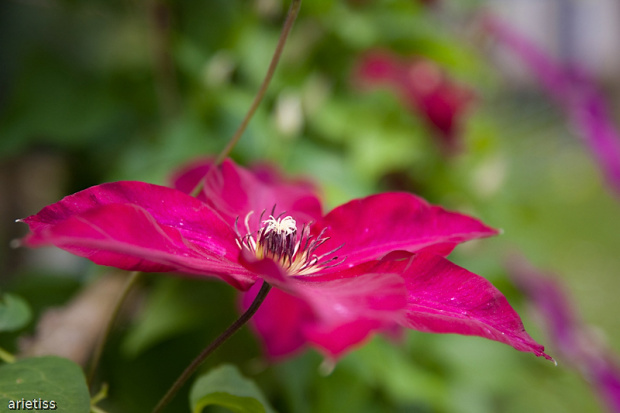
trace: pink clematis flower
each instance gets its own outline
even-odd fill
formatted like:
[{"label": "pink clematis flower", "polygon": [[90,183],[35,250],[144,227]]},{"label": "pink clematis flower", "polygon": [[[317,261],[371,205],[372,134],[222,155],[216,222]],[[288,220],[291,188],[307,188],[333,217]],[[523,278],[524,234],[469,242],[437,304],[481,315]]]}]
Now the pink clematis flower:
[{"label": "pink clematis flower", "polygon": [[385,193],[351,201],[324,215],[313,187],[305,182],[287,182],[271,169],[246,170],[228,160],[208,173],[202,192],[196,197],[187,195],[211,167],[208,163],[193,165],[176,176],[174,182],[176,189],[139,182],[118,182],[99,185],[71,195],[23,220],[32,230],[22,241],[28,246],[54,245],[102,265],[149,272],[173,272],[203,277],[214,276],[245,292],[264,280],[275,287],[257,316],[256,327],[262,332],[272,332],[277,339],[268,343],[268,351],[275,355],[293,351],[307,340],[334,358],[361,341],[374,331],[389,331],[399,325],[422,331],[476,335],[506,343],[517,349],[548,358],[543,348],[526,333],[518,316],[505,299],[488,281],[453,264],[444,258],[458,243],[495,234],[495,230],[468,216],[444,210],[408,193]]},{"label": "pink clematis flower", "polygon": [[424,117],[436,133],[443,150],[449,153],[457,152],[459,143],[458,139],[460,123],[465,112],[473,100],[474,96],[472,91],[456,84],[448,79],[442,69],[432,61],[422,58],[404,59],[386,51],[373,51],[367,53],[360,58],[355,70],[354,78],[358,86],[363,89],[375,88],[381,86],[386,86],[392,89],[401,99],[406,106],[415,113],[420,114]]}]

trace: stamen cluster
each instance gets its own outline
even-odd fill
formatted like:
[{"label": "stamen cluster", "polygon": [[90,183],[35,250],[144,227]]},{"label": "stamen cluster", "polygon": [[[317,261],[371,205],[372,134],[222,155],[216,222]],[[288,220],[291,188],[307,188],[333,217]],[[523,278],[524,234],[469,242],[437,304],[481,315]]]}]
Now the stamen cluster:
[{"label": "stamen cluster", "polygon": [[249,227],[249,220],[253,212],[252,210],[245,218],[245,226],[247,233],[244,237],[238,231],[238,219],[235,223],[235,229],[238,236],[237,245],[241,248],[245,248],[252,252],[260,259],[269,258],[280,264],[289,275],[307,275],[324,268],[329,268],[339,264],[344,260],[334,263],[338,258],[337,256],[328,257],[342,247],[342,245],[327,253],[318,256],[313,252],[330,238],[324,236],[326,228],[322,230],[316,238],[310,234],[310,227],[312,223],[304,224],[298,233],[297,228],[297,222],[290,216],[284,216],[284,212],[274,218],[274,210],[267,220],[263,220],[264,210],[259,220],[263,226],[253,234]]}]

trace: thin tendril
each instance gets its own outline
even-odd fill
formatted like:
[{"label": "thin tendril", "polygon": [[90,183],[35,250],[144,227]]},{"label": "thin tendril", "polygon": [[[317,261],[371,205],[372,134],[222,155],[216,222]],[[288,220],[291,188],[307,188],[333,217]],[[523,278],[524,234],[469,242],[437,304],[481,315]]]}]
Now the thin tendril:
[{"label": "thin tendril", "polygon": [[[263,98],[274,74],[289,34],[301,6],[301,0],[292,0],[280,37],[265,77],[255,97],[253,102],[241,123],[229,142],[216,159],[213,166],[220,165],[230,153],[241,137]],[[179,389],[210,353],[212,352],[252,317],[264,299],[271,287],[265,281],[257,297],[250,308],[191,363],[154,409],[153,413],[159,412],[174,396]],[[105,330],[96,348],[90,368],[88,379],[89,386],[91,385],[106,342],[119,311],[130,290],[141,276],[142,272],[133,272],[122,293],[118,298]],[[191,195],[195,197],[200,193],[209,175],[215,169],[211,167],[205,176],[192,191]]]},{"label": "thin tendril", "polygon": [[[244,118],[225,148],[219,154],[213,164],[214,167],[220,165],[226,158],[240,139],[255,112],[262,100],[267,90],[271,80],[274,74],[289,34],[299,11],[301,4],[301,0],[293,0],[291,4],[279,38],[278,42],[268,69],[264,79],[255,97],[253,102]],[[212,166],[204,177],[196,186],[191,193],[192,196],[197,196],[201,191],[207,179],[214,168]]]},{"label": "thin tendril", "polygon": [[264,281],[256,297],[248,309],[230,326],[203,350],[190,364],[183,372],[162,398],[151,413],[158,413],[169,403],[180,389],[207,357],[243,326],[248,321],[249,321],[261,305],[271,288],[271,285]]},{"label": "thin tendril", "polygon": [[89,386],[92,386],[94,377],[106,343],[119,312],[124,302],[130,291],[140,278],[143,273],[138,271],[132,272],[123,289],[122,293],[118,296],[113,308],[113,310],[109,318],[105,329],[97,344],[90,366],[87,382]]}]

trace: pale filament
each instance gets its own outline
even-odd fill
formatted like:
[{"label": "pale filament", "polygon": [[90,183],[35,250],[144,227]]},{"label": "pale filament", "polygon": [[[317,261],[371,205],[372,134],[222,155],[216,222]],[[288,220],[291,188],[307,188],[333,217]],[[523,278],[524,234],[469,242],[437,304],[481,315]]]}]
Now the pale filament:
[{"label": "pale filament", "polygon": [[340,264],[343,260],[334,264],[338,257],[327,258],[342,247],[342,245],[327,253],[318,256],[313,252],[330,238],[324,236],[325,228],[315,237],[309,233],[312,223],[304,224],[298,233],[297,228],[297,223],[291,216],[287,216],[283,213],[275,217],[272,213],[267,220],[262,220],[264,210],[259,219],[263,226],[256,232],[251,231],[249,221],[253,211],[246,215],[244,222],[246,231],[246,236],[241,236],[237,227],[238,218],[235,222],[235,230],[239,238],[236,241],[239,248],[245,248],[261,259],[266,257],[278,262],[289,275],[308,275],[325,268],[329,268]]},{"label": "pale filament", "polygon": [[279,234],[289,235],[295,233],[297,229],[296,225],[296,221],[291,217],[287,216],[283,218],[274,218],[271,214],[268,220],[263,221],[263,225],[266,225],[265,232],[269,232],[273,231]]}]

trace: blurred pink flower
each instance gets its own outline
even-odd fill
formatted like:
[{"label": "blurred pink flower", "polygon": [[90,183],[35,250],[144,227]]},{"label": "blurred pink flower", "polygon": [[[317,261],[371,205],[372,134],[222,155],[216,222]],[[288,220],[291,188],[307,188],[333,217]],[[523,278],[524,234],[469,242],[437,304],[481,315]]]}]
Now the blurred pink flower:
[{"label": "blurred pink flower", "polygon": [[482,336],[548,358],[543,349],[524,330],[520,319],[502,294],[486,280],[455,265],[444,258],[460,242],[496,234],[495,230],[466,215],[444,210],[408,193],[385,193],[351,201],[323,215],[313,187],[307,183],[286,181],[274,170],[264,167],[252,171],[242,168],[228,160],[207,175],[203,189],[197,197],[187,195],[212,167],[209,162],[193,164],[174,177],[175,189],[141,182],[117,182],[98,185],[69,196],[22,220],[32,231],[22,241],[27,246],[53,245],[101,264],[129,270],[152,272],[170,271],[197,276],[214,276],[249,294],[265,280],[276,288],[256,314],[255,326],[264,338],[269,355],[285,355],[308,341],[334,358],[363,340],[372,332],[393,330],[398,325],[422,331]]},{"label": "blurred pink flower", "polygon": [[620,196],[620,136],[609,115],[605,99],[593,80],[586,74],[584,70],[573,65],[569,66],[564,66],[555,61],[535,44],[496,17],[486,15],[484,21],[484,26],[487,30],[501,45],[515,54],[538,81],[544,89],[566,112],[597,160],[611,188]]},{"label": "blurred pink flower", "polygon": [[567,297],[558,280],[550,274],[544,273],[534,268],[522,258],[513,258],[509,263],[509,273],[516,286],[524,293],[541,319],[543,327],[559,352],[559,358],[568,362],[578,369],[593,386],[606,404],[611,412],[620,412],[620,368],[615,357],[595,336],[590,328],[580,320],[574,310],[575,306]]},{"label": "blurred pink flower", "polygon": [[444,151],[451,153],[457,151],[459,144],[458,140],[460,124],[464,114],[473,101],[474,95],[472,91],[449,80],[443,71],[436,63],[420,57],[404,59],[395,55],[391,52],[376,50],[367,53],[361,57],[356,66],[354,75],[355,83],[362,89],[368,89],[383,86],[388,87],[394,91],[411,111],[424,117],[440,139],[440,143]]}]

